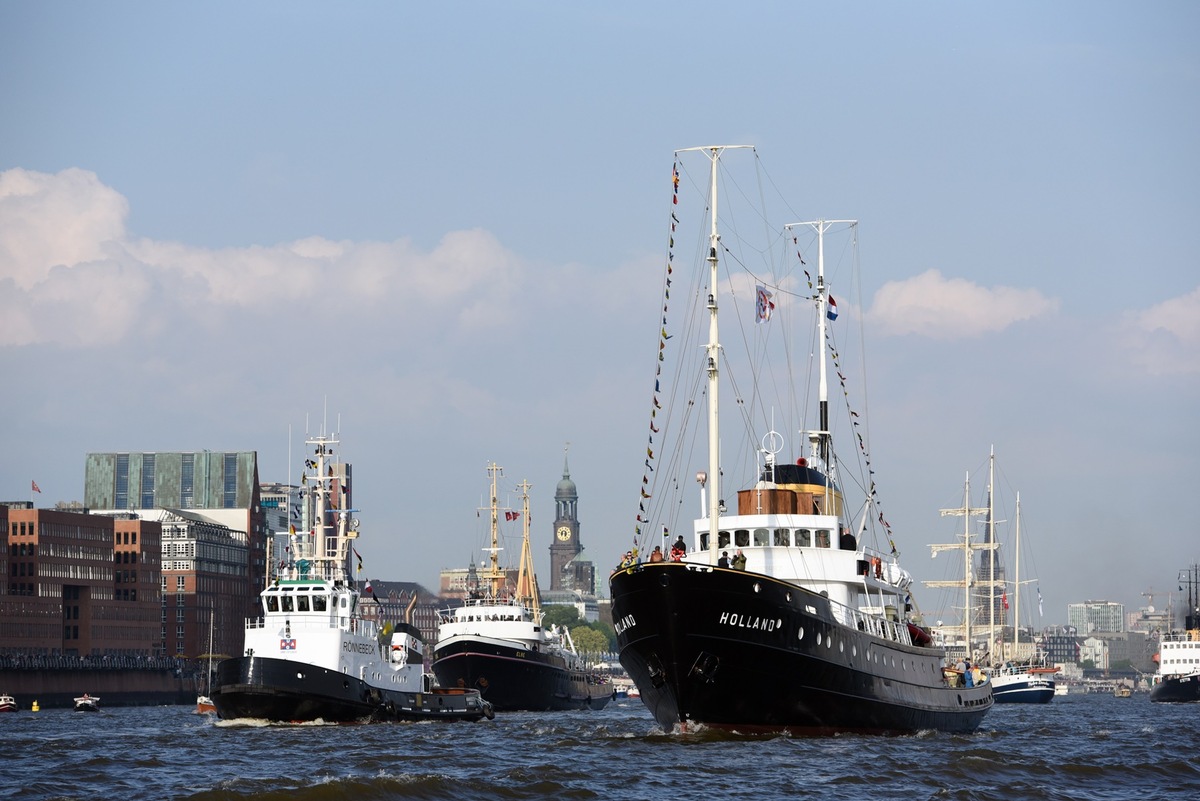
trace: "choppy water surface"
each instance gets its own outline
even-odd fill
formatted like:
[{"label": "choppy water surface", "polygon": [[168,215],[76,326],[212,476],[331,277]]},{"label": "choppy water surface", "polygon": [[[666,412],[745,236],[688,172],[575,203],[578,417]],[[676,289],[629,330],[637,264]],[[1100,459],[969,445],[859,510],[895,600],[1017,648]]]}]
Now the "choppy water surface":
[{"label": "choppy water surface", "polygon": [[96,715],[53,709],[0,716],[0,799],[285,799],[292,801],[396,799],[780,799],[1083,799],[1200,799],[1200,705],[1152,705],[1144,694],[1125,700],[1097,694],[1061,697],[1044,706],[996,706],[974,735],[923,734],[888,738],[848,735],[829,738],[741,737],[703,733],[664,735],[638,701],[618,701],[601,712],[509,713],[475,724],[424,723],[357,726],[251,726],[198,717],[186,707],[108,709]]}]

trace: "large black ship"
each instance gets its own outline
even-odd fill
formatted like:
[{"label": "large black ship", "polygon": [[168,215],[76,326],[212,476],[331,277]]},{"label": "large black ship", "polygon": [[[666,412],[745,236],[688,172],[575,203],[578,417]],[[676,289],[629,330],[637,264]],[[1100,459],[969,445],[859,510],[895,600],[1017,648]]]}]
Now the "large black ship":
[{"label": "large black ship", "polygon": [[484,588],[472,581],[465,604],[443,612],[432,668],[440,686],[475,689],[498,711],[544,711],[603,708],[614,695],[610,676],[591,668],[576,651],[568,630],[543,626],[543,617],[529,543],[528,484],[524,484],[522,519],[524,523],[523,547],[516,588],[506,588],[499,564],[497,478],[502,469],[494,464],[488,466],[491,479],[491,528],[490,567]]},{"label": "large black ship", "polygon": [[[690,285],[676,275],[674,242],[682,227],[679,197],[681,158],[675,160],[671,234],[646,465],[635,529],[635,547],[609,579],[621,661],[657,722],[667,731],[703,726],[740,732],[899,733],[928,729],[956,732],[974,731],[994,703],[990,684],[974,686],[946,664],[944,649],[935,647],[912,598],[912,577],[901,568],[888,524],[880,508],[865,435],[865,418],[849,406],[848,381],[828,330],[838,311],[825,283],[825,234],[834,227],[854,243],[855,221],[821,221],[783,226],[790,267],[742,265],[744,255],[762,252],[737,233],[739,256],[728,259],[754,273],[750,279],[718,275],[718,255],[728,252],[718,231],[718,167],[722,153],[734,146],[700,148],[711,162],[707,180],[692,180],[703,194],[708,235],[699,257],[709,264]],[[717,310],[724,289],[755,287],[755,313],[743,337],[750,380],[727,383],[734,392],[747,391],[734,403],[749,446],[720,436],[719,373],[735,361],[718,339]],[[694,441],[686,426],[707,407],[707,470],[696,471],[701,514],[671,546]],[[799,369],[772,367],[772,352],[803,355],[816,384],[816,419],[805,423],[801,392],[789,388]],[[810,339],[794,341],[775,326],[802,316],[784,303],[789,296],[813,307],[816,331]],[[788,443],[776,426],[793,413],[808,454],[785,463],[778,457]],[[750,482],[736,493],[736,510],[726,509],[724,477],[732,472],[733,454],[742,452]],[[708,315],[683,314],[687,324],[675,330],[668,315],[671,291],[695,298]],[[827,359],[832,360],[848,406],[839,422],[830,418]],[[707,373],[707,381],[692,380],[684,367],[675,373],[679,389],[663,388],[667,352],[692,360],[693,374]],[[857,466],[862,498],[853,509],[842,495],[841,476]],[[833,448],[833,424],[845,425],[845,439],[858,446],[841,455]],[[816,253],[816,285],[802,265],[809,244]],[[779,406],[763,398],[767,390],[783,388]],[[723,210],[730,220],[740,217],[738,210]],[[751,214],[757,228],[766,217]]]}]

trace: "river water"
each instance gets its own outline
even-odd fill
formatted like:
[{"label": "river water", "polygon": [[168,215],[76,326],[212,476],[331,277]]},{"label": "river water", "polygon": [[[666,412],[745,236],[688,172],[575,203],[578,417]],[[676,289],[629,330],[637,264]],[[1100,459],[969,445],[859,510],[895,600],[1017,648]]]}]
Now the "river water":
[{"label": "river water", "polygon": [[93,715],[58,709],[0,715],[0,799],[275,799],[293,801],[397,799],[754,799],[906,799],[1019,800],[1200,799],[1200,705],[1151,704],[1143,693],[1126,700],[1106,695],[1068,695],[1043,706],[997,705],[974,735],[950,735],[930,732],[898,737],[847,735],[825,738],[743,737],[712,733],[664,734],[638,700],[619,700],[600,712],[506,713],[489,722],[322,726],[255,725],[196,716],[189,707],[114,708]]}]

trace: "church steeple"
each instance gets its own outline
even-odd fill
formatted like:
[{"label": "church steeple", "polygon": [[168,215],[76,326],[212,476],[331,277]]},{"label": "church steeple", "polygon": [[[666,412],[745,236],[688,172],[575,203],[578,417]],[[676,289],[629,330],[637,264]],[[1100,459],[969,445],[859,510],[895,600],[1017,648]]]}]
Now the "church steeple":
[{"label": "church steeple", "polygon": [[564,450],[564,463],[562,479],[557,484],[555,494],[555,506],[554,537],[550,550],[551,572],[550,590],[564,590],[564,569],[583,549],[579,539],[578,500],[577,488],[570,476],[568,460],[566,450],[570,447],[568,442]]}]

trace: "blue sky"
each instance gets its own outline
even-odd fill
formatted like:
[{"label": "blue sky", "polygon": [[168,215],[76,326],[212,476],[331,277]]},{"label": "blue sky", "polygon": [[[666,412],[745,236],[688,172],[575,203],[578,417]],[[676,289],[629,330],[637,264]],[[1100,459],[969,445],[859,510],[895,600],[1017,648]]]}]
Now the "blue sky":
[{"label": "blue sky", "polygon": [[354,463],[369,573],[436,585],[437,571],[477,556],[489,460],[532,485],[537,565],[545,576],[555,487],[568,441],[586,549],[604,567],[625,549],[642,461],[647,353],[657,335],[664,193],[675,148],[752,142],[800,216],[859,218],[865,295],[859,310],[870,340],[874,460],[906,567],[919,578],[943,577],[925,545],[948,536],[937,509],[960,503],[962,479],[995,447],[1007,481],[1020,490],[1049,623],[1065,622],[1067,602],[1096,599],[1163,605],[1177,570],[1200,558],[1191,505],[1200,471],[1200,225],[1200,7],[1188,2],[1130,3],[734,3],[289,3],[0,2],[0,353],[9,457],[0,464],[0,497],[24,499],[37,479],[40,505],[81,498],[84,454],[112,450],[258,450],[263,480],[296,478],[303,429],[340,419],[344,456]]}]

